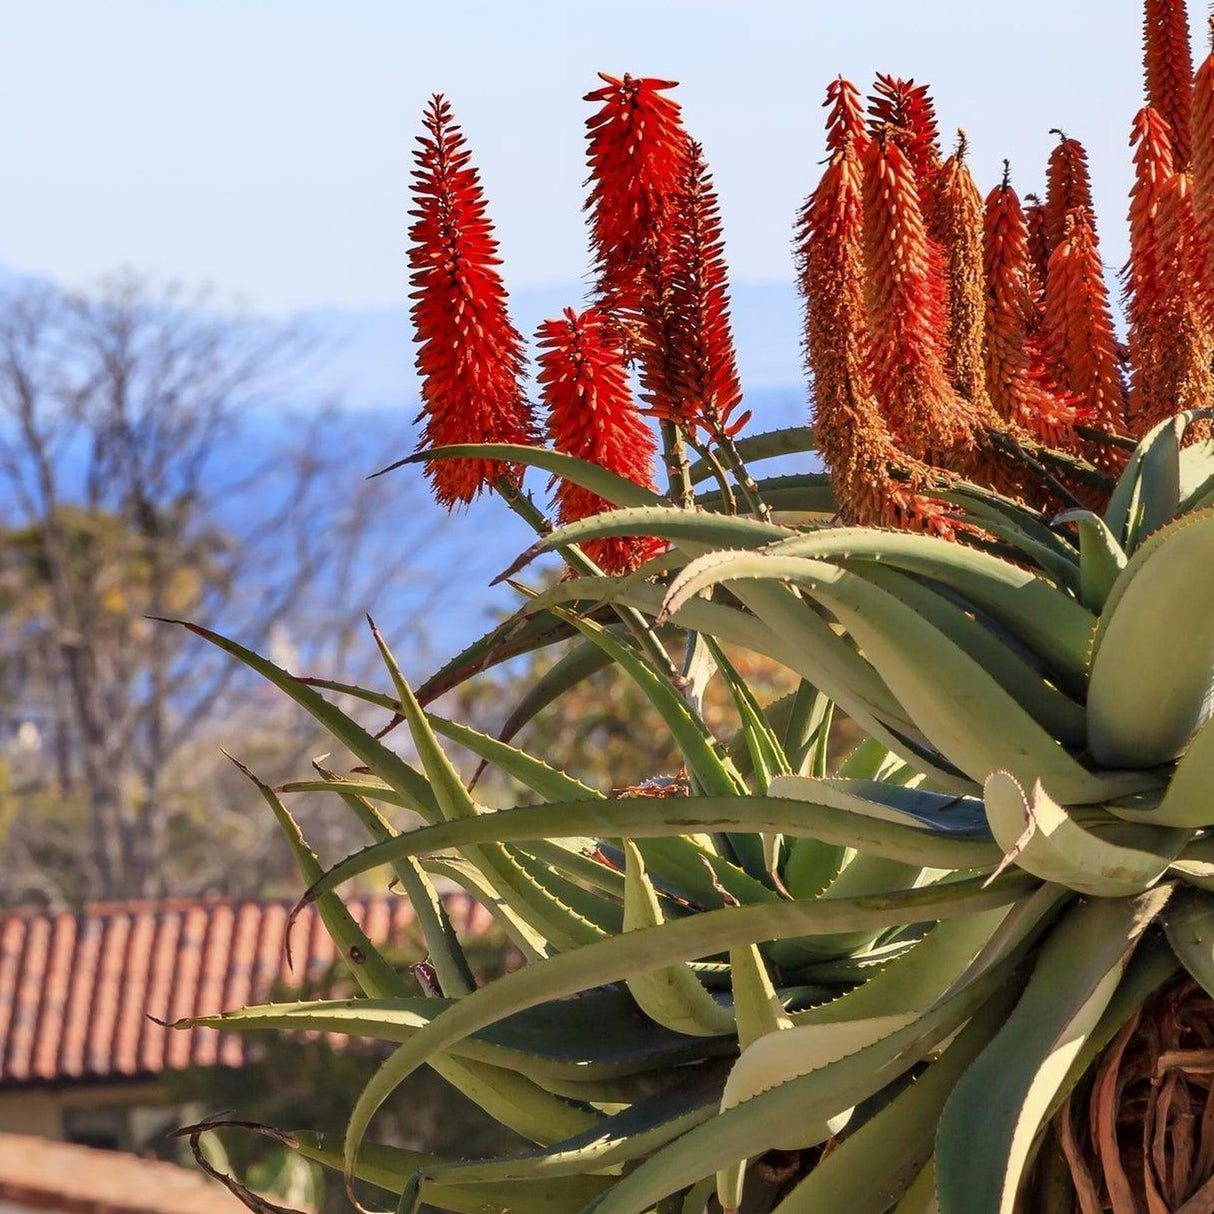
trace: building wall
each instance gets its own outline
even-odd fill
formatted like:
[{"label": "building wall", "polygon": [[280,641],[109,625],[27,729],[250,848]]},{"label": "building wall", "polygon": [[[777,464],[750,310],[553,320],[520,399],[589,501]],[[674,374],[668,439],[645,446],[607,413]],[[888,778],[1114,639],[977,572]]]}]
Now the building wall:
[{"label": "building wall", "polygon": [[[93,1145],[112,1145],[120,1149],[141,1151],[146,1144],[135,1139],[147,1136],[148,1116],[139,1116],[149,1106],[163,1110],[164,1098],[154,1083],[0,1090],[0,1133],[28,1134],[59,1141],[73,1141]],[[113,1144],[103,1140],[112,1134]]]}]

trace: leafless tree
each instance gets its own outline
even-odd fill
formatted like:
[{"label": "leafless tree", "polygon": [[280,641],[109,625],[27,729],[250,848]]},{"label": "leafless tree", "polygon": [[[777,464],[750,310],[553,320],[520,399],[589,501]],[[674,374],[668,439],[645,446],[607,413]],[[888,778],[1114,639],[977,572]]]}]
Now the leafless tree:
[{"label": "leafless tree", "polygon": [[313,354],[296,330],[219,313],[202,300],[124,276],[90,297],[26,285],[0,301],[0,756],[8,755],[0,788],[0,897],[62,901],[260,886],[270,837],[249,824],[250,801],[213,758],[221,741],[274,766],[294,763],[317,739],[229,659],[154,617],[188,617],[215,626],[284,662],[351,673],[370,651],[360,631],[361,607],[384,605],[409,577],[407,604],[415,620],[431,587],[419,574],[417,534],[404,553],[396,520],[407,517],[415,481],[363,480],[375,455],[356,416],[315,408],[294,423],[266,411]]}]

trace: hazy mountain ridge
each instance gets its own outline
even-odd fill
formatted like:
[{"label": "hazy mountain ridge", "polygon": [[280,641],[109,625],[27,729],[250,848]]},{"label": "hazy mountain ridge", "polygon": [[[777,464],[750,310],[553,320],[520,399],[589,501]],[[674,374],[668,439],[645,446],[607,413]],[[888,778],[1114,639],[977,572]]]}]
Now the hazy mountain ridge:
[{"label": "hazy mountain ridge", "polygon": [[[413,366],[413,344],[406,300],[397,306],[360,309],[328,308],[303,311],[296,319],[319,345],[317,371],[308,377],[308,394],[320,400],[328,396],[344,398],[353,408],[377,408],[417,399],[417,381]],[[747,393],[761,392],[766,396],[776,388],[804,400],[802,356],[802,307],[793,282],[779,283],[740,283],[733,291],[732,319],[741,377]],[[587,290],[581,284],[573,283],[513,292],[510,313],[522,333],[530,336],[543,319],[559,315],[564,306],[580,306]]]}]

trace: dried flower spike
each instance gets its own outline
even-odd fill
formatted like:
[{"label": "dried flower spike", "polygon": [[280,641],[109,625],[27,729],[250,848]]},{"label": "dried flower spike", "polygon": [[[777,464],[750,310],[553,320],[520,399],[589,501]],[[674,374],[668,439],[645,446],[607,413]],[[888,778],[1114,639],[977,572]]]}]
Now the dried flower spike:
[{"label": "dried flower spike", "polygon": [[[445,99],[436,94],[426,110],[413,176],[409,258],[413,301],[411,315],[419,348],[415,360],[421,379],[423,429],[420,449],[466,443],[527,443],[533,440],[530,411],[521,383],[525,366],[523,340],[509,320],[492,225],[487,216],[483,193],[464,138]],[[449,508],[472,499],[503,476],[517,483],[520,471],[496,460],[429,461],[425,467],[438,501]]]}]

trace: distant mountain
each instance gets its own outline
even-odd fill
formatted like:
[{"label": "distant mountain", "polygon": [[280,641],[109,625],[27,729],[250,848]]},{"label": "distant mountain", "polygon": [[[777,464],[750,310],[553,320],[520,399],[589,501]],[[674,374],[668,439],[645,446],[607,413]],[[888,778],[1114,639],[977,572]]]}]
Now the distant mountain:
[{"label": "distant mountain", "polygon": [[[368,309],[321,309],[304,312],[298,319],[321,346],[318,370],[308,378],[308,393],[320,398],[342,396],[351,407],[370,408],[398,405],[418,398],[406,301],[399,306]],[[801,306],[793,284],[789,283],[743,283],[734,288],[732,316],[741,377],[747,393],[777,390],[804,400],[801,354]],[[532,334],[542,319],[557,315],[565,306],[578,306],[586,295],[584,286],[574,283],[514,292],[510,309],[522,333]]]}]

